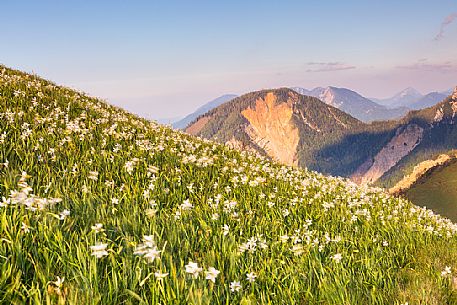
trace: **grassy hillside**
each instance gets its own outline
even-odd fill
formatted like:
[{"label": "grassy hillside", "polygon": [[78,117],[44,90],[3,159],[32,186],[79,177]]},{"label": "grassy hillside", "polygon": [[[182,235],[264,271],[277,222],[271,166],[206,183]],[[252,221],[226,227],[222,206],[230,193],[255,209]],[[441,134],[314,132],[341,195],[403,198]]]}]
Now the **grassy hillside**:
[{"label": "grassy hillside", "polygon": [[404,195],[417,205],[426,206],[436,212],[449,218],[453,221],[457,221],[457,163],[454,159],[454,161],[441,167],[438,167],[423,177],[409,189],[408,189]]},{"label": "grassy hillside", "polygon": [[343,179],[326,177],[316,173],[283,166],[251,154],[238,152],[208,141],[203,141],[138,118],[101,101],[30,75],[0,67],[0,194],[3,198],[0,205],[0,304],[11,304],[406,304],[455,304],[457,299],[452,283],[457,265],[457,226],[403,200],[392,198],[376,189],[360,188]]}]

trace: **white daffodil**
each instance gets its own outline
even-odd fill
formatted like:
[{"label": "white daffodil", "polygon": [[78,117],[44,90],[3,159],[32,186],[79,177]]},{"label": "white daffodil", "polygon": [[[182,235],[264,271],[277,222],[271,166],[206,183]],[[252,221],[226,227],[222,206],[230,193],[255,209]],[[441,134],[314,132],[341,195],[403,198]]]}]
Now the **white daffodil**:
[{"label": "white daffodil", "polygon": [[143,256],[144,258],[148,260],[149,263],[151,263],[156,259],[160,258],[160,253],[162,252],[156,249],[158,248],[154,246],[153,248],[148,249],[146,253]]},{"label": "white daffodil", "polygon": [[253,272],[248,273],[246,275],[246,279],[251,283],[255,282],[255,280],[257,277],[257,275]]},{"label": "white daffodil", "polygon": [[99,243],[95,245],[90,247],[92,251],[92,253],[91,255],[96,257],[97,258],[101,258],[108,255],[108,254],[107,250],[106,252],[107,244]]},{"label": "white daffodil", "polygon": [[61,277],[57,276],[57,280],[52,282],[55,286],[56,287],[55,290],[59,296],[61,293],[61,289],[63,285],[65,279],[64,277],[60,278]]},{"label": "white daffodil", "polygon": [[22,223],[21,229],[24,233],[28,233],[30,230],[30,226],[29,226],[23,222]]},{"label": "white daffodil", "polygon": [[190,210],[194,207],[190,202],[190,200],[186,199],[188,200],[186,200],[180,205],[180,209],[183,210]]},{"label": "white daffodil", "polygon": [[138,245],[135,250],[134,253],[136,255],[142,256],[150,263],[151,263],[156,259],[160,259],[160,255],[161,251],[158,250],[154,240],[154,236],[152,235],[144,235],[143,238],[143,243]]},{"label": "white daffodil", "polygon": [[441,276],[444,277],[445,277],[449,276],[452,272],[451,267],[448,266],[447,265],[441,273]]},{"label": "white daffodil", "polygon": [[234,281],[230,283],[230,290],[233,292],[237,292],[241,290],[242,288],[242,287],[239,281]]},{"label": "white daffodil", "polygon": [[93,227],[92,225],[91,228],[95,233],[99,233],[104,231],[103,226],[104,225],[100,223],[96,223]]},{"label": "white daffodil", "polygon": [[214,284],[216,279],[216,278],[220,272],[220,271],[216,269],[213,267],[209,267],[207,271],[205,271],[206,278],[205,279],[212,281]]},{"label": "white daffodil", "polygon": [[155,272],[154,275],[156,279],[161,280],[168,276],[170,274],[168,273],[163,273],[159,271],[157,272]]},{"label": "white daffodil", "polygon": [[222,226],[223,232],[223,236],[225,236],[229,234],[230,228],[227,224],[224,224],[223,228]]},{"label": "white daffodil", "polygon": [[198,264],[191,261],[189,261],[189,262],[185,267],[185,272],[191,274],[194,278],[198,278],[199,273],[204,269],[200,267],[198,267]]},{"label": "white daffodil", "polygon": [[339,263],[342,259],[342,255],[339,253],[338,253],[334,255],[333,254],[332,258],[335,262]]},{"label": "white daffodil", "polygon": [[68,216],[70,215],[70,211],[68,209],[64,209],[59,215],[59,219],[62,220],[63,220]]}]

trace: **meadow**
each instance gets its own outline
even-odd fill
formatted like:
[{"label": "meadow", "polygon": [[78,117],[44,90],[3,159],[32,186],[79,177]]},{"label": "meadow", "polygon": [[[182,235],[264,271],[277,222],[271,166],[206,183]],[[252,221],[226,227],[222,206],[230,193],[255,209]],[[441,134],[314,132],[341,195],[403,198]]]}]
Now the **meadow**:
[{"label": "meadow", "polygon": [[59,86],[38,77],[0,66],[0,260],[0,304],[456,304],[457,226],[428,210],[414,206],[409,201],[391,197],[382,189],[359,186],[343,178],[327,177],[312,171],[285,166],[249,152],[240,152],[210,141],[199,139],[140,118],[81,92]]}]

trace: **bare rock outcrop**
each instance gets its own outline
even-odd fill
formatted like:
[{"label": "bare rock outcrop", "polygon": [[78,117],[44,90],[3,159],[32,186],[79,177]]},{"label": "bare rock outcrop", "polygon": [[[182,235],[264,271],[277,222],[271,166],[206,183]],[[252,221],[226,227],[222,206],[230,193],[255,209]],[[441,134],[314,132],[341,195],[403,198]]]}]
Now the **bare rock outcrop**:
[{"label": "bare rock outcrop", "polygon": [[421,141],[423,134],[423,128],[415,124],[410,124],[404,128],[398,129],[396,134],[389,142],[386,146],[382,148],[372,161],[368,160],[358,168],[351,177],[352,180],[360,184],[373,183],[377,181],[381,176],[394,166],[404,157],[410,153]]},{"label": "bare rock outcrop", "polygon": [[249,124],[246,130],[252,141],[264,149],[269,156],[284,164],[291,165],[297,165],[297,148],[299,141],[299,130],[293,123],[292,118],[293,112],[292,105],[292,101],[285,103],[277,103],[277,98],[275,94],[271,92],[266,95],[264,99],[260,98],[256,100],[255,109],[249,108],[242,111],[242,115],[248,120]]}]

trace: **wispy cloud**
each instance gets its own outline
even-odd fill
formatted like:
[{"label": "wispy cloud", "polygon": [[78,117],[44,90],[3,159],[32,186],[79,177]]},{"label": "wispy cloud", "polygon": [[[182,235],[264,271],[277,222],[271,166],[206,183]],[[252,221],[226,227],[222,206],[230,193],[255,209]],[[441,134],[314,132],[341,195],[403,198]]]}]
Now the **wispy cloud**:
[{"label": "wispy cloud", "polygon": [[451,62],[452,61],[448,61],[441,63],[430,63],[427,59],[423,58],[424,59],[420,59],[415,63],[404,65],[399,65],[395,67],[398,69],[419,70],[423,71],[444,72],[457,72],[457,65]]},{"label": "wispy cloud", "polygon": [[436,36],[435,36],[434,40],[437,41],[443,38],[446,28],[457,19],[457,12],[456,12],[449,15],[445,18],[441,24],[440,29],[440,30]]},{"label": "wispy cloud", "polygon": [[307,63],[308,68],[305,72],[326,72],[337,71],[355,69],[356,67],[354,66],[339,62],[311,62]]}]

